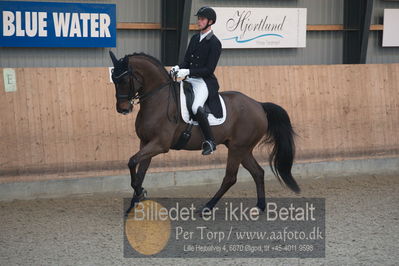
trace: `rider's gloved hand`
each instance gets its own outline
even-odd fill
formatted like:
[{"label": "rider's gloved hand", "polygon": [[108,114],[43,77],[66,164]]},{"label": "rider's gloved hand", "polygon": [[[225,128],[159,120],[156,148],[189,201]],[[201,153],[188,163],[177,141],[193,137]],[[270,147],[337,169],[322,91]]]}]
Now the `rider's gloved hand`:
[{"label": "rider's gloved hand", "polygon": [[178,72],[180,69],[178,65],[174,65],[176,66],[172,67],[170,71],[173,72]]},{"label": "rider's gloved hand", "polygon": [[179,78],[182,78],[190,74],[190,70],[188,69],[180,69],[177,74],[178,79]]}]

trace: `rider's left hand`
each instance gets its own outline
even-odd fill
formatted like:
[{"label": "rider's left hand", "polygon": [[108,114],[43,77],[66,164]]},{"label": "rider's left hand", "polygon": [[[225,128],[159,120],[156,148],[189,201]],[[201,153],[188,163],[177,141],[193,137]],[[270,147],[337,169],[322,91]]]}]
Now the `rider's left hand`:
[{"label": "rider's left hand", "polygon": [[188,69],[180,69],[177,74],[178,79],[179,78],[182,78],[190,74],[190,70]]}]

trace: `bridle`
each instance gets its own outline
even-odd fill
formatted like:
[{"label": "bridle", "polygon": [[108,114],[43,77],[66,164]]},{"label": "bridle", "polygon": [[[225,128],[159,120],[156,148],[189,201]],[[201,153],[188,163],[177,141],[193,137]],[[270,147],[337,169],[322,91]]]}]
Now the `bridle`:
[{"label": "bridle", "polygon": [[[127,94],[119,94],[117,89],[116,92],[116,97],[118,100],[121,99],[125,99],[131,103],[132,105],[137,104],[139,104],[149,98],[154,94],[160,90],[168,85],[172,85],[173,81],[172,79],[168,80],[167,82],[162,84],[158,87],[144,94],[140,94],[139,92],[143,87],[143,82],[140,81],[136,76],[130,68],[119,75],[115,77],[112,69],[112,79],[115,84],[118,84],[122,78],[126,75],[130,76],[129,77],[129,93]],[[139,83],[140,87],[137,90],[135,89],[134,80],[138,83]],[[135,100],[139,101],[135,103]]]},{"label": "bridle", "polygon": [[[119,101],[119,99],[125,99],[132,105],[139,104],[143,102],[155,94],[163,88],[167,86],[169,87],[168,106],[169,110],[170,97],[170,93],[172,92],[174,100],[177,106],[178,106],[176,93],[174,89],[174,84],[176,81],[176,73],[170,73],[172,77],[166,82],[162,84],[158,87],[144,94],[140,94],[140,90],[144,87],[144,83],[138,79],[133,70],[129,68],[129,69],[125,71],[117,76],[114,75],[114,69],[112,69],[112,74],[111,76],[114,84],[118,84],[123,77],[127,75],[129,76],[129,90],[128,94],[120,94],[116,89],[116,97]],[[135,87],[134,82],[135,80],[140,86],[136,91]],[[168,113],[168,120],[171,121],[171,120]],[[177,123],[177,115],[174,122]],[[139,100],[136,103],[135,100]],[[179,112],[179,110],[176,111]]]},{"label": "bridle", "polygon": [[[117,76],[114,75],[114,69],[112,69],[112,76],[111,76],[114,83],[115,84],[121,83],[120,82],[120,81],[124,76],[128,75],[129,79],[129,90],[128,94],[120,94],[118,89],[117,91],[116,89],[116,95],[115,95],[118,100],[126,100],[131,104],[133,105],[135,100],[141,98],[139,94],[139,90],[144,87],[143,86],[143,82],[140,81],[136,76],[130,68]],[[140,86],[137,90],[135,89],[134,80],[138,83],[140,84]]]}]

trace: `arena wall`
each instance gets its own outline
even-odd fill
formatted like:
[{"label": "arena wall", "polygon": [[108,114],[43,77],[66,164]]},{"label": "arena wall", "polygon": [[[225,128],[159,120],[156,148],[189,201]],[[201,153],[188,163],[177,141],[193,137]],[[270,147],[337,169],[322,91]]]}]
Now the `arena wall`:
[{"label": "arena wall", "polygon": [[[134,109],[133,114],[126,116],[119,115],[115,110],[114,86],[109,80],[108,68],[16,68],[17,92],[5,92],[3,76],[0,76],[0,183],[31,180],[128,174],[127,164],[129,157],[139,150],[139,140],[135,134],[134,123],[139,106]],[[221,91],[234,90],[247,94],[260,102],[273,102],[282,106],[288,111],[297,134],[297,153],[296,162],[312,162],[342,160],[356,158],[397,157],[399,153],[398,123],[399,119],[399,64],[368,64],[364,65],[313,65],[291,66],[221,66],[215,71],[221,85]],[[213,156],[202,157],[199,151],[174,151],[157,156],[152,162],[149,172],[223,168],[226,160],[226,149],[221,145]],[[255,153],[256,157],[263,165],[267,164],[268,148],[258,148]]]}]

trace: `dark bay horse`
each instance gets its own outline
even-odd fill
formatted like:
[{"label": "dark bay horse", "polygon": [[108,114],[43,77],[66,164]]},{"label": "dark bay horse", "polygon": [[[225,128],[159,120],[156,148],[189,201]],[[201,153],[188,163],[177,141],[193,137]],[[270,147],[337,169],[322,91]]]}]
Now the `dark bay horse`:
[{"label": "dark bay horse", "polygon": [[[178,140],[180,135],[185,129],[187,124],[183,121],[179,112],[179,104],[174,89],[175,83],[162,64],[158,59],[143,53],[128,55],[118,60],[110,50],[110,54],[114,67],[112,76],[116,90],[116,111],[125,115],[132,111],[134,101],[139,99],[140,107],[135,123],[136,133],[140,140],[140,150],[130,158],[128,165],[131,176],[131,185],[134,190],[132,201],[128,213],[134,204],[145,198],[145,191],[142,186],[146,172],[149,167],[152,157],[162,153],[167,153]],[[221,125],[211,127],[217,144],[224,144],[228,149],[227,167],[221,186],[214,196],[204,207],[212,209],[229,188],[237,182],[237,174],[240,164],[249,171],[255,181],[257,193],[257,207],[263,211],[265,207],[264,171],[253,156],[253,149],[259,144],[274,144],[269,160],[272,171],[279,181],[298,194],[300,189],[291,173],[295,153],[294,132],[287,112],[281,107],[272,103],[261,103],[239,92],[230,91],[220,93],[226,104],[227,120]],[[199,126],[193,126],[192,135],[184,150],[201,150],[202,136]]]}]

